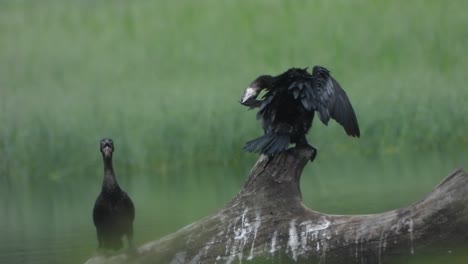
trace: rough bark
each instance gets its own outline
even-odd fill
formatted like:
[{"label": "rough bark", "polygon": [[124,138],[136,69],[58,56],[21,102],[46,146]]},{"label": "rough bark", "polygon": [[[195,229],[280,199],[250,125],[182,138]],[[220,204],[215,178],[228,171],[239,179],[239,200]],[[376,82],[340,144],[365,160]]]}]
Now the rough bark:
[{"label": "rough bark", "polygon": [[365,215],[330,215],[312,211],[303,205],[299,183],[302,171],[312,154],[311,148],[293,148],[273,158],[262,156],[254,166],[244,186],[234,199],[215,214],[185,227],[180,230],[157,241],[150,242],[138,248],[135,254],[123,254],[110,257],[93,257],[86,264],[115,263],[230,263],[248,262],[255,259],[282,263],[286,260],[293,262],[322,263],[386,263],[395,256],[405,256],[410,257],[434,246],[441,246],[446,251],[449,247],[468,242],[468,175],[461,170],[457,170],[449,176],[428,195],[418,202],[407,207],[379,214]]}]

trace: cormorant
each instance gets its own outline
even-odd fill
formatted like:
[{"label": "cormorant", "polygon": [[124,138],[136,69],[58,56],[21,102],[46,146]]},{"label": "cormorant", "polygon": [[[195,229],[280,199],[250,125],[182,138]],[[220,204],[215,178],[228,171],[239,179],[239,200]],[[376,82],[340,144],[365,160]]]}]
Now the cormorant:
[{"label": "cormorant", "polygon": [[100,141],[100,151],[102,155],[104,163],[104,177],[101,192],[95,202],[93,213],[93,220],[96,227],[99,249],[108,249],[117,250],[123,247],[122,237],[126,235],[129,246],[132,246],[133,230],[133,222],[135,214],[135,209],[133,203],[127,194],[118,185],[114,172],[112,161],[112,156],[114,149],[114,145],[112,139],[105,138]]},{"label": "cormorant", "polygon": [[[345,132],[350,136],[359,137],[360,131],[354,110],[345,92],[325,67],[315,66],[310,74],[306,69],[292,68],[277,76],[263,75],[254,80],[244,92],[240,103],[253,109],[258,108],[257,118],[262,120],[264,135],[246,143],[244,150],[251,152],[258,152],[268,155],[274,155],[287,149],[290,142],[299,145],[308,145],[306,135],[310,128],[314,117],[314,112],[318,113],[320,119],[326,126],[331,117],[344,127]],[[256,100],[262,89],[266,89],[266,93],[261,100]],[[316,151],[314,147],[314,154],[311,160],[315,159]]]}]

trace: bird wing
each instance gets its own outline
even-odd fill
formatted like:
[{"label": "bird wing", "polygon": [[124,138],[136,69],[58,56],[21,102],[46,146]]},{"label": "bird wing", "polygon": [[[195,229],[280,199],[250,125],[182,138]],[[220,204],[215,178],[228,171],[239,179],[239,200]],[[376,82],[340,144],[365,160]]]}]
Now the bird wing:
[{"label": "bird wing", "polygon": [[334,78],[331,76],[326,68],[319,66],[315,66],[311,75],[298,78],[290,85],[288,89],[293,95],[295,99],[300,100],[305,109],[318,112],[320,119],[326,126],[331,117],[344,127],[345,130],[348,135],[359,137],[360,135],[360,131],[354,110],[345,92]]},{"label": "bird wing", "polygon": [[101,195],[100,194],[96,200],[93,210],[93,221],[96,227],[98,227],[105,226],[109,220],[107,216],[110,210],[104,201]]},{"label": "bird wing", "polygon": [[[263,123],[264,129],[271,129],[271,126],[275,120],[278,107],[277,106],[277,100],[274,100],[276,95],[276,91],[268,91],[263,97],[259,106],[259,112],[258,110],[257,115],[256,117],[258,121],[259,119],[263,120]],[[270,131],[264,131],[267,132],[272,132]]]},{"label": "bird wing", "polygon": [[127,194],[128,193],[123,192],[123,195],[120,201],[120,202],[122,205],[121,207],[123,211],[121,213],[127,217],[132,223],[135,217],[135,210],[133,202]]}]

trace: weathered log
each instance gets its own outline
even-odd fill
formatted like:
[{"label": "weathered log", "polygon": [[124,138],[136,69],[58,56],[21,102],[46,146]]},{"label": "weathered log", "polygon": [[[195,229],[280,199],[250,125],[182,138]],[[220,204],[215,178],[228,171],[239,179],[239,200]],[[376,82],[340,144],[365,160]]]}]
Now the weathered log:
[{"label": "weathered log", "polygon": [[449,176],[428,195],[420,201],[407,207],[379,214],[365,215],[329,215],[313,211],[303,206],[300,188],[300,176],[313,152],[311,148],[293,148],[273,158],[262,156],[254,166],[244,186],[234,199],[215,214],[185,227],[180,230],[157,241],[150,242],[138,248],[134,254],[124,254],[108,257],[93,257],[86,264],[118,263],[236,263],[262,259],[269,263],[287,260],[293,262],[324,263],[385,263],[395,256],[413,256],[432,246],[443,246],[446,253],[448,247],[468,242],[468,175],[461,170],[457,170]]}]

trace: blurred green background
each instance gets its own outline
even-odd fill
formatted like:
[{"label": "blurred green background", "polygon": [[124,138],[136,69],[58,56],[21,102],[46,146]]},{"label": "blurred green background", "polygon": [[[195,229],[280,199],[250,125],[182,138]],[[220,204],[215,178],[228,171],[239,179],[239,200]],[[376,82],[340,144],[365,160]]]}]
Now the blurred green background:
[{"label": "blurred green background", "polygon": [[[137,210],[135,228],[137,245],[161,237],[219,209],[237,193],[258,155],[242,152],[243,143],[263,133],[254,113],[237,103],[245,87],[258,75],[279,73],[292,66],[303,67],[318,65],[326,66],[347,92],[357,113],[363,137],[359,140],[347,137],[341,127],[332,121],[327,128],[316,119],[308,139],[319,149],[317,160],[307,166],[301,184],[305,203],[311,208],[328,213],[375,213],[407,205],[420,199],[455,168],[468,165],[468,89],[466,84],[468,68],[468,30],[467,1],[364,1],[287,1],[273,0],[243,1],[213,0],[209,1],[43,0],[0,0],[0,263],[81,263],[93,254],[97,245],[91,212],[102,181],[102,163],[98,147],[99,138],[112,137],[116,145],[115,165],[119,183],[133,199]],[[462,253],[458,263],[467,263]]]}]

